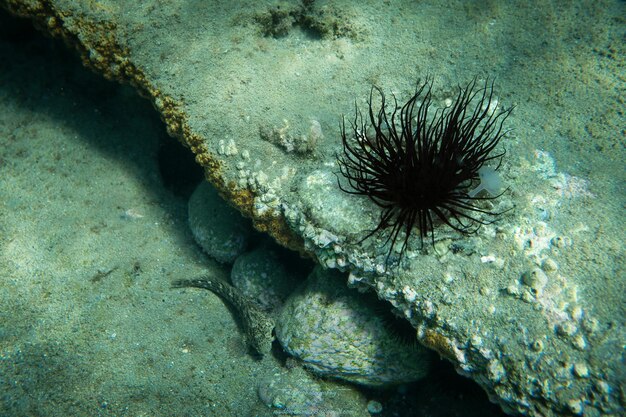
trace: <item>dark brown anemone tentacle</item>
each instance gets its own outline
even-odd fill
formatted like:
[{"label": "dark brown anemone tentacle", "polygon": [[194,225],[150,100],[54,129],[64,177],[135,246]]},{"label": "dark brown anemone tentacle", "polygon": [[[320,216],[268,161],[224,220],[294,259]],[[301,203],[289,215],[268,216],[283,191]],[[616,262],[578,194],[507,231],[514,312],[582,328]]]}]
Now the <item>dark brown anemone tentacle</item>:
[{"label": "dark brown anemone tentacle", "polygon": [[[387,261],[399,239],[401,239],[400,256],[405,252],[414,228],[418,227],[421,246],[429,235],[434,246],[435,219],[462,234],[474,233],[481,225],[490,224],[504,211],[494,212],[477,205],[480,201],[497,199],[503,192],[494,196],[470,196],[469,191],[479,178],[479,170],[486,162],[497,161],[496,171],[500,168],[505,151],[494,153],[501,140],[509,132],[503,125],[513,109],[498,109],[494,104],[494,82],[485,81],[483,86],[477,87],[478,81],[476,77],[464,87],[459,87],[452,105],[436,109],[431,118],[429,114],[432,101],[432,79],[428,78],[422,83],[418,82],[413,96],[400,107],[393,95],[393,108],[388,113],[386,96],[380,87],[373,86],[370,91],[368,110],[365,117],[356,105],[353,119],[348,129],[344,118],[341,123],[342,154],[337,156],[339,171],[348,183],[346,187],[337,177],[339,188],[347,193],[367,196],[382,210],[376,227],[368,232],[361,242],[380,232],[386,233],[384,245],[388,245]],[[374,103],[374,94],[379,96],[378,105]]]}]

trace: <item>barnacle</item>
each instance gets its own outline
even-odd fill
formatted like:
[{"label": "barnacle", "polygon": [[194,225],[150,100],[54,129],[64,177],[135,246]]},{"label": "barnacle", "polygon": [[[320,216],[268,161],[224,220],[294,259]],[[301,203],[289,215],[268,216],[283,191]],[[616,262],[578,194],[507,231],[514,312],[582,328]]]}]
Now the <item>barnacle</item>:
[{"label": "barnacle", "polygon": [[[336,156],[341,174],[347,179],[348,185],[343,185],[338,176],[338,186],[347,193],[367,196],[382,209],[377,227],[369,231],[362,241],[381,231],[387,234],[385,245],[390,242],[388,258],[400,236],[404,232],[400,254],[404,253],[414,227],[419,229],[421,248],[425,238],[429,236],[434,246],[434,229],[440,222],[464,234],[474,233],[481,225],[492,223],[501,212],[488,211],[480,202],[497,198],[503,193],[486,196],[482,193],[472,192],[482,167],[489,161],[498,161],[494,169],[498,169],[505,151],[495,149],[507,132],[502,126],[512,110],[495,107],[493,82],[478,87],[476,78],[464,88],[460,87],[452,105],[435,110],[431,118],[432,80],[427,80],[423,83],[418,83],[414,95],[400,108],[394,95],[392,112],[388,115],[385,95],[379,87],[372,87],[368,103],[368,112],[365,118],[357,106],[354,118],[347,130],[344,117],[341,126],[343,153]],[[375,91],[380,98],[380,106],[375,106],[373,98]]]}]

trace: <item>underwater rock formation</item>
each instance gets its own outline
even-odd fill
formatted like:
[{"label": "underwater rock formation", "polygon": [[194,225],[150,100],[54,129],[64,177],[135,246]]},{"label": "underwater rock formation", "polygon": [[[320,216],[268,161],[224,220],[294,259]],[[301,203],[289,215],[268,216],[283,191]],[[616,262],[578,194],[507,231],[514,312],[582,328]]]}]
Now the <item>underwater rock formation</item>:
[{"label": "underwater rock formation", "polygon": [[[45,32],[63,39],[79,52],[84,64],[107,77],[131,84],[154,104],[171,134],[191,149],[213,185],[261,229],[285,246],[304,253],[325,266],[349,271],[350,284],[372,289],[413,323],[419,340],[453,363],[458,371],[479,383],[506,412],[535,416],[576,415],[618,415],[624,411],[623,347],[625,307],[621,177],[608,169],[623,163],[623,114],[611,107],[619,104],[618,79],[611,69],[620,54],[620,42],[615,42],[610,7],[599,1],[592,14],[568,9],[568,15],[584,21],[563,18],[563,10],[548,11],[509,6],[466,11],[467,15],[429,14],[427,8],[406,7],[401,18],[389,14],[390,6],[374,1],[315,2],[317,14],[298,7],[285,13],[272,28],[272,7],[253,1],[202,4],[144,2],[134,5],[122,1],[72,2],[61,0],[0,0],[0,4],[17,15],[29,17]],[[342,113],[351,113],[354,100],[363,100],[372,83],[405,99],[413,89],[415,80],[426,71],[435,73],[444,93],[434,99],[443,104],[454,95],[454,87],[481,72],[497,73],[503,93],[497,105],[520,104],[509,120],[518,137],[507,143],[507,157],[500,171],[504,185],[511,188],[489,211],[515,206],[498,222],[468,238],[449,230],[439,233],[433,249],[421,250],[410,241],[402,264],[395,270],[384,268],[385,240],[378,237],[363,242],[359,239],[375,227],[381,211],[365,199],[346,195],[337,188],[335,153],[340,149],[338,122]],[[276,125],[283,138],[308,138],[315,124],[315,148],[307,140],[306,152],[291,152],[259,134]],[[595,32],[582,42],[574,35],[582,26]],[[448,31],[452,20],[464,35]],[[560,59],[545,59],[544,53],[560,54]]]},{"label": "underwater rock formation", "polygon": [[189,220],[189,225],[196,241],[208,255],[219,262],[232,264],[235,260],[245,249],[251,233],[251,229],[238,212],[227,204],[218,194],[214,187],[204,181],[196,189],[189,200],[188,208]]},{"label": "underwater rock formation", "polygon": [[289,268],[288,263],[303,262],[299,259],[290,259],[279,255],[280,248],[274,242],[269,242],[239,256],[233,265],[231,272],[231,280],[234,286],[238,288],[261,308],[267,311],[277,311],[283,304],[286,299],[304,279],[308,268]]},{"label": "underwater rock formation", "polygon": [[340,273],[318,267],[298,290],[288,298],[276,321],[276,336],[285,350],[302,361],[305,367],[322,376],[336,378],[367,386],[387,386],[415,381],[427,375],[432,354],[416,343],[414,337],[408,341],[394,331],[394,326],[381,316],[385,306],[375,307],[379,301],[374,297],[367,297],[345,286]]}]

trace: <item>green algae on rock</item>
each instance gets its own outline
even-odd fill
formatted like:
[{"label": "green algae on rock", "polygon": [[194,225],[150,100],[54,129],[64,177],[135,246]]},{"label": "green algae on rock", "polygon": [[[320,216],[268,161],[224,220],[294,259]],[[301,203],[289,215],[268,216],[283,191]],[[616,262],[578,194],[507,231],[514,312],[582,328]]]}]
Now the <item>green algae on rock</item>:
[{"label": "green algae on rock", "polygon": [[356,290],[350,290],[344,285],[345,278],[338,272],[317,267],[302,286],[286,301],[276,323],[276,335],[282,346],[287,352],[303,361],[305,367],[322,376],[332,377],[367,386],[385,386],[415,381],[427,375],[431,357],[431,353],[416,343],[407,344],[389,329],[385,322]]},{"label": "green algae on rock", "polygon": [[304,416],[332,416],[339,415],[349,417],[369,417],[363,397],[357,389],[342,384],[339,390],[337,386],[339,382],[317,378],[300,367],[293,368],[274,373],[271,377],[265,378],[259,381],[257,388],[258,395],[262,402],[277,415]]}]

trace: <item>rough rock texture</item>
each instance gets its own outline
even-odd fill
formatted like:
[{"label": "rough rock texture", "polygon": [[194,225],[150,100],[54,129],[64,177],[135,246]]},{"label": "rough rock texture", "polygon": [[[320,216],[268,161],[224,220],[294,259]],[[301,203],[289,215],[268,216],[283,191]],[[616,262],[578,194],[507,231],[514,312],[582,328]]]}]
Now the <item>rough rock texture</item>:
[{"label": "rough rock texture", "polygon": [[280,256],[280,248],[273,242],[269,242],[239,256],[233,265],[231,272],[231,280],[234,286],[263,309],[269,312],[278,310],[285,300],[306,277],[309,270],[308,265],[304,261],[304,268],[295,268],[293,264],[297,262],[303,264],[302,260],[294,256]]},{"label": "rough rock texture", "polygon": [[322,376],[342,379],[351,382],[373,387],[386,386],[416,381],[427,375],[432,358],[431,353],[417,343],[409,343],[393,330],[393,326],[380,315],[385,306],[377,309],[376,305],[381,304],[371,293],[369,297],[347,288],[342,282],[340,273],[317,267],[302,286],[288,298],[276,320],[276,337],[287,352],[303,361],[304,366]]},{"label": "rough rock texture", "polygon": [[[623,67],[623,1],[553,3],[537,9],[533,3],[431,2],[327,1],[284,3],[281,9],[273,2],[129,2],[118,0],[79,2],[68,0],[0,0],[12,13],[31,18],[44,31],[64,39],[81,54],[85,64],[109,78],[131,83],[154,103],[171,133],[193,150],[208,179],[262,230],[267,231],[285,246],[307,253],[325,265],[351,271],[351,283],[374,288],[380,297],[392,302],[417,327],[419,340],[450,360],[458,370],[482,385],[507,412],[536,416],[571,415],[621,415],[626,403],[623,350],[626,310],[623,250],[624,162]],[[358,245],[359,237],[374,225],[379,212],[369,201],[341,193],[336,184],[334,154],[340,147],[337,128],[340,113],[352,114],[354,99],[361,105],[372,82],[404,99],[411,91],[416,77],[434,73],[441,105],[454,93],[452,87],[478,74],[497,76],[501,105],[518,105],[509,122],[516,136],[503,142],[508,154],[501,172],[510,190],[498,202],[503,207],[515,206],[500,222],[469,238],[441,229],[435,249],[423,253],[411,247],[402,269],[386,272],[381,264],[385,252],[375,237]]]},{"label": "rough rock texture", "polygon": [[188,207],[189,225],[196,241],[208,255],[219,262],[232,264],[245,250],[252,230],[249,223],[243,221],[239,213],[220,198],[214,187],[204,181],[196,189],[190,198]]},{"label": "rough rock texture", "polygon": [[332,415],[336,414],[352,417],[366,417],[370,415],[365,404],[355,409],[354,404],[361,400],[356,394],[354,390],[337,390],[335,386],[328,384],[328,381],[320,380],[309,374],[300,367],[295,367],[288,370],[284,370],[260,381],[257,388],[258,395],[265,405],[277,414],[293,416]]}]

